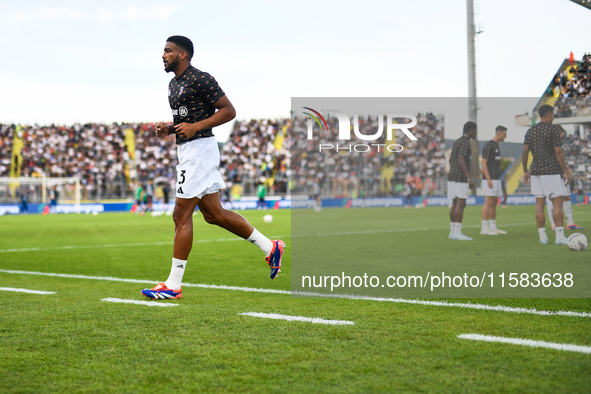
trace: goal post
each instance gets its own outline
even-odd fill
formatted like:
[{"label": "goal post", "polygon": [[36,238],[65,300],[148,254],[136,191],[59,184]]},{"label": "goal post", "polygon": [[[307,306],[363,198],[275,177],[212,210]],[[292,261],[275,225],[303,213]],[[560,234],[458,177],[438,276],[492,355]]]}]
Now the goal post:
[{"label": "goal post", "polygon": [[39,177],[0,177],[0,203],[20,203],[23,193],[26,197],[28,203],[37,203],[46,204],[50,202],[51,194],[60,203],[75,204],[79,213],[81,199],[80,180],[78,177],[49,177],[41,176]]}]

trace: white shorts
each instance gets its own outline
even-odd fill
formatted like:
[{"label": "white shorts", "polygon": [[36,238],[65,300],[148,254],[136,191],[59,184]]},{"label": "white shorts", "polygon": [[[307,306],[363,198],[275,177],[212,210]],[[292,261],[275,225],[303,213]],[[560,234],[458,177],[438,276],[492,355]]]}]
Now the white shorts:
[{"label": "white shorts", "polygon": [[563,196],[568,197],[566,196],[570,197],[571,195],[570,184],[564,184],[564,183],[563,179],[561,177],[562,182],[564,186],[564,191]]},{"label": "white shorts", "polygon": [[491,188],[488,187],[487,179],[483,179],[481,184],[482,190],[484,196],[497,197],[502,197],[503,195],[501,181],[499,180],[492,180],[493,187]]},{"label": "white shorts", "polygon": [[557,175],[531,175],[531,192],[536,198],[540,198],[549,197],[550,199],[564,195],[565,186],[562,179],[561,175],[555,174]]},{"label": "white shorts", "polygon": [[468,183],[448,181],[447,186],[447,195],[448,199],[453,200],[457,198],[467,199],[469,195],[469,185]]},{"label": "white shorts", "polygon": [[219,149],[215,137],[208,137],[187,142],[177,147],[177,151],[179,164],[176,167],[177,171],[176,198],[190,199],[195,197],[200,198],[206,195],[214,193],[226,188],[226,186],[218,169],[220,158]]}]

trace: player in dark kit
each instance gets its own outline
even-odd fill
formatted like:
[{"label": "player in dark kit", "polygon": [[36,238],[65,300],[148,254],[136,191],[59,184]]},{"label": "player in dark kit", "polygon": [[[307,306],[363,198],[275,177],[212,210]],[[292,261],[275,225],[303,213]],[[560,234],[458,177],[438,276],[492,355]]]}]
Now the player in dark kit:
[{"label": "player in dark kit", "polygon": [[[568,239],[564,236],[563,217],[563,199],[564,187],[569,177],[561,145],[559,129],[552,124],[554,117],[553,107],[549,105],[543,105],[538,110],[541,121],[526,132],[523,146],[522,159],[525,183],[529,185],[531,179],[531,193],[536,197],[536,220],[541,244],[548,244],[548,238],[545,231],[545,219],[544,208],[546,196],[554,203],[554,210],[553,214],[556,225],[556,244],[566,244]],[[529,171],[527,167],[528,156],[531,149],[533,160]]]},{"label": "player in dark kit", "polygon": [[481,234],[486,235],[491,235],[506,234],[507,232],[496,228],[496,210],[498,198],[503,196],[503,190],[501,182],[501,171],[500,167],[501,159],[501,153],[498,143],[504,141],[507,135],[507,128],[498,125],[495,131],[495,137],[484,145],[482,153],[482,168],[484,177],[482,181],[482,189],[485,200],[482,211],[482,219]]},{"label": "player in dark kit", "polygon": [[464,125],[463,134],[454,144],[450,158],[450,170],[448,176],[448,197],[452,202],[450,210],[450,230],[449,239],[456,240],[472,240],[472,238],[462,234],[461,230],[463,218],[463,213],[469,193],[469,189],[475,186],[470,178],[470,171],[471,151],[470,140],[477,138],[477,127],[476,123],[469,121]]},{"label": "player in dark kit", "polygon": [[206,222],[217,225],[245,239],[259,247],[266,255],[266,261],[271,270],[270,278],[274,279],[280,270],[284,244],[281,240],[270,240],[258,231],[242,215],[223,209],[220,203],[219,191],[227,188],[218,169],[220,155],[216,140],[213,136],[212,128],[232,120],[236,113],[233,106],[214,78],[210,75],[197,69],[189,64],[194,52],[192,41],[182,36],[172,36],[167,39],[162,57],[166,72],[174,72],[175,76],[169,83],[168,95],[174,121],[173,125],[156,124],[156,136],[165,137],[174,133],[176,137],[178,159],[177,172],[176,200],[173,216],[175,227],[174,246],[171,271],[168,279],[151,289],[142,290],[142,294],[150,298],[159,299],[181,298],[181,284],[186,265],[193,243],[193,228],[192,215],[196,207],[201,211]]}]

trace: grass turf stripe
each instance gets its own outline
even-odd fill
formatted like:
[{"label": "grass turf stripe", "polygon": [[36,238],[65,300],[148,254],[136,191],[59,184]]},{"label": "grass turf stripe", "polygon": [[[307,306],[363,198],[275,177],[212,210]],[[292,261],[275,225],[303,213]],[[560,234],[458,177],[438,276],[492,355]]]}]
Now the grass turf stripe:
[{"label": "grass turf stripe", "polygon": [[174,306],[178,306],[178,304],[166,303],[159,302],[153,301],[143,301],[126,299],[112,298],[105,298],[100,301],[103,301],[115,303],[121,303],[141,305],[147,306],[170,307]]},{"label": "grass turf stripe", "polygon": [[462,334],[457,336],[459,338],[480,341],[512,344],[532,347],[536,348],[540,347],[545,348],[566,351],[577,352],[591,354],[591,347],[577,345],[557,343],[516,338],[499,337],[493,336],[474,334]]},{"label": "grass turf stripe", "polygon": [[0,292],[18,292],[34,294],[45,295],[55,294],[55,292],[47,291],[32,290],[28,289],[18,288],[0,287]]},{"label": "grass turf stripe", "polygon": [[351,321],[337,320],[330,320],[318,318],[313,318],[298,316],[292,316],[286,315],[265,313],[251,312],[246,312],[244,313],[239,313],[239,315],[256,317],[280,320],[293,321],[307,322],[316,324],[339,325],[354,325],[355,323]]},{"label": "grass turf stripe", "polygon": [[[462,308],[513,313],[519,313],[546,316],[591,317],[591,313],[587,312],[562,311],[548,311],[538,310],[534,308],[521,308],[498,305],[494,306],[483,304],[461,303],[452,303],[445,301],[432,301],[395,298],[384,298],[365,296],[360,296],[341,294],[322,294],[310,292],[293,292],[284,290],[255,288],[233,286],[200,284],[182,283],[186,287],[194,287],[212,289],[252,292],[314,297],[365,300],[372,301],[401,303],[430,306],[458,307]],[[49,273],[30,271],[0,269],[0,273],[31,275],[81,279],[101,280],[132,283],[150,284],[153,285],[159,281],[96,276],[91,276],[72,274]]]},{"label": "grass turf stripe", "polygon": [[[431,231],[450,230],[448,225],[443,227],[400,228],[394,229],[372,230],[365,230],[327,233],[307,234],[301,234],[289,236],[277,235],[270,237],[273,239],[281,239],[286,237],[297,238],[330,237],[336,236],[359,235],[364,235],[388,233]],[[75,245],[52,247],[36,248],[0,249],[0,253],[9,253],[56,250],[85,249],[102,248],[115,248],[120,247],[145,246],[172,245],[174,241],[165,241],[161,242],[141,243],[115,244],[91,245]],[[222,242],[243,241],[242,238],[237,237],[233,238],[228,238],[196,240],[192,243],[205,243]],[[531,226],[531,223],[506,223],[498,225],[501,227]],[[480,229],[482,225],[466,225],[462,228]],[[591,221],[591,219],[581,219],[579,222]]]}]

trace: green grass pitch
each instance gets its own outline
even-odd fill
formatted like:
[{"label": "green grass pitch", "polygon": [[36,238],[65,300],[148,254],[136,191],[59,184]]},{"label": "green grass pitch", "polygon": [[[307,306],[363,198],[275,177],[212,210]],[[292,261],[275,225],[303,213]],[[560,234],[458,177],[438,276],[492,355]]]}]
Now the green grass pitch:
[{"label": "green grass pitch", "polygon": [[[591,317],[549,316],[353,299],[293,298],[289,295],[191,287],[183,287],[183,299],[163,302],[178,305],[170,308],[103,302],[104,297],[144,301],[139,291],[148,284],[0,272],[0,287],[50,291],[56,294],[44,295],[0,291],[0,393],[101,392],[270,392],[284,393],[411,392],[588,392],[591,385],[591,354],[460,339],[459,334],[479,334],[587,346],[591,346]],[[0,216],[0,269],[159,281],[168,278],[174,228],[171,217],[112,213],[94,215]],[[270,211],[275,220],[269,224],[263,222],[264,211],[241,211],[253,225],[269,237],[281,236],[288,246],[280,276],[272,281],[259,249],[221,229],[205,223],[200,215],[194,216],[195,241],[183,281],[189,283],[285,290],[291,289],[291,211]],[[366,208],[383,217],[395,212],[397,228],[433,227],[410,236],[395,233],[412,250],[422,248],[412,240],[428,238],[441,259],[454,258],[448,237],[447,208],[430,207],[422,209]],[[499,210],[498,225],[512,224],[503,255],[521,259],[537,245],[532,205]],[[472,299],[448,299],[448,301],[591,313],[590,299]],[[492,253],[503,247],[497,239],[479,239],[480,207],[466,207],[463,233],[475,236],[473,244],[464,246],[477,253]],[[242,316],[245,311],[352,321],[354,325],[336,326]],[[570,254],[591,264],[591,249],[576,255],[564,246],[548,245],[544,252],[553,257]],[[591,212],[588,207],[574,207],[574,217],[590,240]],[[325,209],[321,213],[328,223],[345,210]],[[376,228],[387,228],[387,221],[377,221]],[[313,232],[323,233],[320,225]]]}]

